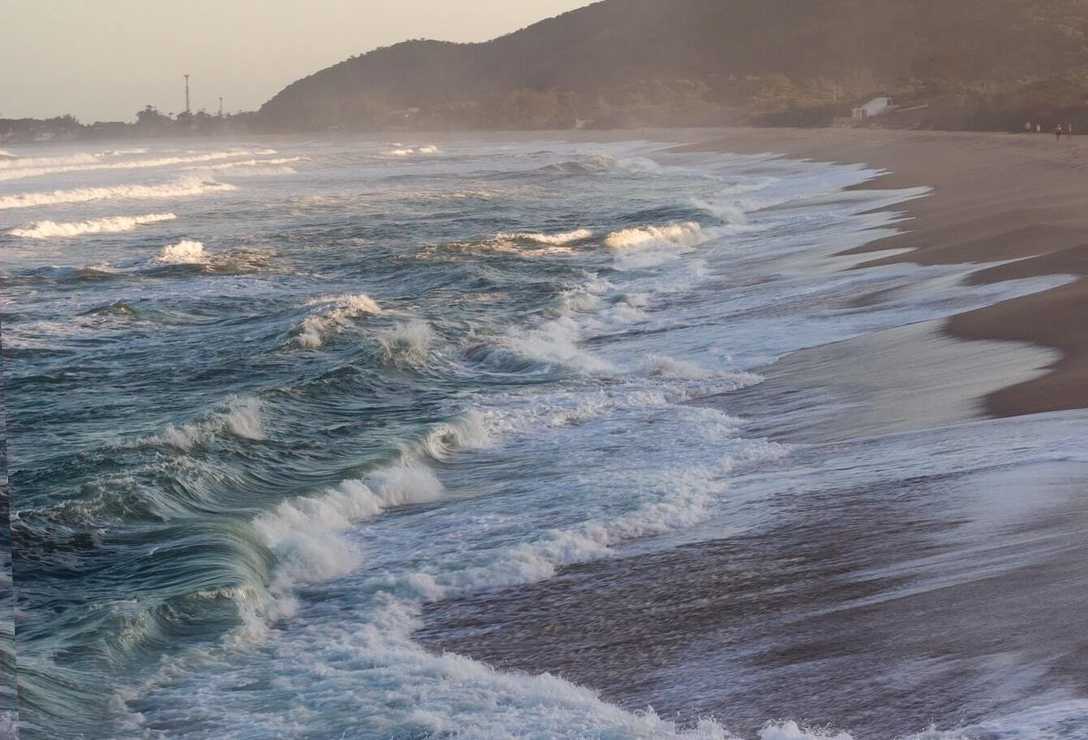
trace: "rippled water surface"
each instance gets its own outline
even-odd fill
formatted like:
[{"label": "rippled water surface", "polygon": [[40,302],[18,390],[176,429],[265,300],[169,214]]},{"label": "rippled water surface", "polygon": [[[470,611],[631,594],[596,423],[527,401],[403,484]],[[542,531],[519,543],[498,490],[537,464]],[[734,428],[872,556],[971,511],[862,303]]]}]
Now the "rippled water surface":
[{"label": "rippled water surface", "polygon": [[[692,627],[689,653],[670,657],[668,681],[643,692],[639,679],[666,669],[637,658],[627,674],[593,679],[606,698],[567,680],[425,648],[417,635],[425,610],[447,603],[483,604],[461,637],[487,622],[489,594],[508,596],[578,564],[674,553],[692,543],[743,539],[790,521],[828,491],[894,488],[919,461],[909,453],[929,443],[943,476],[1078,455],[1062,445],[1079,420],[1056,419],[1053,446],[1026,444],[997,455],[992,444],[1008,427],[973,427],[946,444],[900,440],[831,449],[786,443],[766,430],[791,426],[787,399],[759,395],[763,369],[787,353],[952,313],[1062,283],[1061,277],[960,290],[957,270],[903,266],[846,272],[829,256],[894,229],[894,204],[926,192],[848,190],[877,174],[861,167],[723,155],[670,153],[654,142],[593,143],[496,137],[394,142],[371,140],[162,145],[118,150],[49,148],[0,161],[0,247],[6,286],[3,331],[15,556],[20,709],[24,737],[313,738],[469,736],[610,737],[725,736],[734,714],[769,739],[814,736],[781,719],[768,687],[707,646],[727,643]],[[909,714],[919,732],[929,719],[989,738],[978,721],[1026,709],[1010,700],[961,718]],[[566,676],[575,636],[532,629]],[[1074,694],[1051,688],[1014,697],[1045,697],[1062,722],[1081,711]],[[856,296],[922,281],[927,288],[861,308]],[[733,704],[704,700],[708,685],[731,684]],[[545,622],[561,625],[575,611],[559,599]],[[807,557],[783,545],[765,563]],[[660,598],[678,604],[690,590],[663,589]],[[731,408],[736,393],[745,393],[745,420]],[[862,558],[852,573],[890,563]]]}]

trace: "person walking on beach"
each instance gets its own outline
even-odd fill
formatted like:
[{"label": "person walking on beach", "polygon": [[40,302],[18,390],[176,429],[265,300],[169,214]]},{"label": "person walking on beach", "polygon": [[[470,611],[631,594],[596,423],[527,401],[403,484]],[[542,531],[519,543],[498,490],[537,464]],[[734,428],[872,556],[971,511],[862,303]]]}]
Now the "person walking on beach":
[{"label": "person walking on beach", "polygon": [[1055,129],[1056,140],[1060,143],[1063,132],[1062,124],[1058,124]]}]

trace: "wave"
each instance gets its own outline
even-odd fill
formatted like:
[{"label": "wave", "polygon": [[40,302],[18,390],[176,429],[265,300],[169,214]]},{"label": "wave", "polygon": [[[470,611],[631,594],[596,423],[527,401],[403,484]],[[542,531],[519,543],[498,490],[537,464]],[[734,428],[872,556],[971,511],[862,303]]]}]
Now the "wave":
[{"label": "wave", "polygon": [[436,145],[426,145],[416,148],[393,145],[398,147],[387,152],[388,155],[398,157],[406,157],[419,154],[427,155],[436,154],[440,151]]},{"label": "wave", "polygon": [[434,331],[426,321],[416,320],[398,326],[392,329],[380,333],[378,339],[383,349],[386,360],[395,364],[405,363],[415,365],[421,364],[426,360],[435,337]]},{"label": "wave", "polygon": [[104,161],[99,157],[110,155],[115,156],[119,153],[110,152],[105,155],[93,155],[92,162],[77,162],[38,166],[20,166],[12,168],[0,169],[0,181],[70,173],[76,172],[160,168],[169,166],[210,162],[253,154],[244,150],[233,150],[196,155],[165,157],[150,159],[131,160],[118,162]]},{"label": "wave", "polygon": [[523,240],[545,245],[562,246],[592,238],[593,232],[587,229],[578,229],[570,231],[551,234],[519,232],[515,233],[500,233],[495,238],[500,241]]},{"label": "wave", "polygon": [[79,203],[102,200],[147,199],[170,198],[193,196],[209,193],[235,191],[236,187],[230,184],[189,177],[171,183],[159,185],[128,185],[109,187],[98,187],[69,190],[57,190],[49,192],[25,193],[0,197],[0,209],[8,209]]},{"label": "wave", "polygon": [[617,173],[636,176],[661,174],[664,170],[663,166],[653,160],[642,157],[634,157],[620,158],[603,154],[593,154],[576,159],[546,165],[540,168],[536,172],[549,175],[572,176],[584,176]]},{"label": "wave", "polygon": [[216,171],[232,170],[238,168],[277,168],[276,171],[290,174],[296,172],[291,168],[282,166],[308,160],[306,157],[297,156],[267,159],[250,159],[233,162],[228,162],[210,165],[186,167],[187,170]]},{"label": "wave", "polygon": [[228,398],[224,410],[215,412],[202,420],[176,426],[171,424],[160,434],[143,440],[144,444],[162,445],[186,452],[207,444],[215,438],[225,433],[244,440],[258,441],[266,439],[263,416],[263,405],[260,399],[250,396]]},{"label": "wave", "polygon": [[297,343],[303,348],[312,349],[320,347],[330,333],[338,331],[348,325],[350,320],[365,315],[381,314],[382,310],[378,303],[365,294],[359,294],[317,299],[310,302],[306,305],[322,305],[331,304],[331,308],[321,313],[309,316],[302,323],[295,338]]},{"label": "wave", "polygon": [[204,264],[207,260],[207,256],[204,250],[204,246],[201,242],[188,240],[183,241],[164,247],[157,260],[162,263],[171,264]]},{"label": "wave", "polygon": [[615,367],[608,361],[598,357],[580,346],[581,329],[569,315],[547,322],[535,328],[513,332],[505,338],[506,345],[516,353],[524,357],[543,364],[558,365],[592,374],[611,372]]},{"label": "wave", "polygon": [[120,233],[134,230],[137,226],[168,221],[176,219],[176,215],[172,213],[160,213],[137,216],[120,216],[77,222],[62,223],[47,220],[38,222],[27,228],[10,230],[9,234],[20,237],[38,239],[73,237],[86,234],[113,233]]},{"label": "wave", "polygon": [[92,153],[83,153],[52,157],[22,157],[8,153],[6,157],[0,158],[0,171],[38,167],[62,166],[95,163],[100,161],[100,155]]},{"label": "wave", "polygon": [[278,563],[278,581],[274,586],[275,596],[285,596],[295,584],[325,581],[352,572],[361,564],[361,556],[350,541],[338,535],[359,522],[373,518],[390,508],[435,501],[443,495],[443,486],[431,470],[420,462],[404,461],[377,471],[363,479],[347,480],[319,495],[284,501],[272,511],[257,518],[253,524],[265,544],[275,553]]},{"label": "wave", "polygon": [[697,222],[685,222],[659,226],[644,226],[625,229],[610,233],[604,242],[607,247],[614,250],[638,249],[661,246],[669,246],[692,247],[706,241],[708,237]]},{"label": "wave", "polygon": [[115,156],[138,155],[146,154],[150,151],[146,148],[131,148],[125,149],[111,150],[103,153],[103,156]]},{"label": "wave", "polygon": [[457,450],[481,448],[490,445],[491,440],[478,413],[468,415],[437,426],[420,442],[404,451],[396,462],[376,470],[362,478],[346,480],[316,495],[283,501],[272,511],[256,516],[253,526],[264,545],[274,553],[277,562],[275,578],[268,592],[273,602],[265,605],[264,619],[280,619],[294,612],[294,590],[297,585],[325,581],[351,573],[362,564],[362,555],[355,543],[342,535],[360,522],[372,519],[393,508],[436,501],[444,495],[445,489],[425,460],[427,455],[441,461]]}]

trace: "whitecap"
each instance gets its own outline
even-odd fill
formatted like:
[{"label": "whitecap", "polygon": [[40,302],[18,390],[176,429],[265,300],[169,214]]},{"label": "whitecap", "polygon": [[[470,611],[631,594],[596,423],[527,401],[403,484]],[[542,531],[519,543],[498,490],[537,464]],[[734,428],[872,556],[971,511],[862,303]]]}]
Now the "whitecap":
[{"label": "whitecap", "polygon": [[184,240],[175,244],[169,245],[163,248],[158,258],[159,262],[170,264],[203,264],[207,262],[207,256],[203,245],[200,241]]},{"label": "whitecap", "polygon": [[23,193],[0,197],[0,209],[8,209],[79,203],[102,200],[147,199],[186,197],[218,192],[224,192],[236,190],[234,185],[195,178],[184,178],[175,182],[161,185],[127,185],[108,187],[95,187],[70,190],[57,190],[49,192]]},{"label": "whitecap", "polygon": [[329,334],[337,332],[349,325],[350,321],[361,316],[380,314],[382,310],[378,303],[364,294],[320,298],[309,301],[307,305],[316,305],[329,306],[324,311],[307,317],[298,329],[295,339],[302,348],[313,349],[321,347]]},{"label": "whitecap", "polygon": [[138,226],[168,221],[176,219],[176,215],[172,213],[157,213],[135,216],[119,216],[76,222],[56,222],[48,220],[37,222],[28,227],[9,231],[11,235],[25,238],[40,239],[73,237],[86,234],[119,233],[132,231]]},{"label": "whitecap", "polygon": [[611,233],[605,238],[605,244],[609,249],[618,250],[664,246],[692,247],[704,242],[708,238],[699,224],[694,222],[686,222],[657,226],[644,226],[625,229]]}]

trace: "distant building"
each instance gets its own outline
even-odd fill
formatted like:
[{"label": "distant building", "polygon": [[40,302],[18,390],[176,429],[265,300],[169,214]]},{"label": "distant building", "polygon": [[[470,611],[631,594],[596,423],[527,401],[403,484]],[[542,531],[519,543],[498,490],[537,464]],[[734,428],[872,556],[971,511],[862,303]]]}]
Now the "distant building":
[{"label": "distant building", "polygon": [[852,118],[856,121],[862,121],[879,116],[889,111],[894,107],[892,98],[887,96],[883,96],[874,98],[863,105],[852,109]]}]

